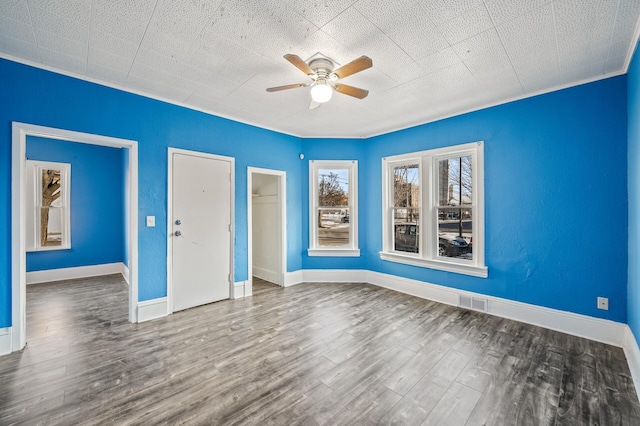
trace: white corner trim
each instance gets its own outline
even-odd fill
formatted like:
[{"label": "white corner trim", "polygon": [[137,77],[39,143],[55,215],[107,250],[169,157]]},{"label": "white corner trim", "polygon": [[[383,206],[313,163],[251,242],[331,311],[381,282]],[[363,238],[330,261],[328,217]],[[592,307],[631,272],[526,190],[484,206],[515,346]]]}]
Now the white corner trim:
[{"label": "white corner trim", "polygon": [[137,303],[138,322],[143,322],[167,316],[167,297],[163,297],[159,298],[140,302]]},{"label": "white corner trim", "polygon": [[26,285],[32,284],[83,278],[114,274],[123,274],[123,262],[114,262],[116,263],[65,268],[28,272],[26,274]]},{"label": "white corner trim", "polygon": [[457,306],[459,293],[474,297],[485,298],[488,302],[487,313],[494,315],[593,340],[619,347],[625,347],[625,324],[578,314],[480,294],[406,278],[371,271],[367,271],[367,282],[371,284],[423,298],[446,304]]},{"label": "white corner trim", "polygon": [[640,396],[640,348],[636,339],[630,327],[626,326],[624,351],[630,370],[635,387],[636,394]]},{"label": "white corner trim", "polygon": [[287,287],[303,283],[304,282],[303,277],[303,270],[298,270],[296,271],[290,272],[286,272],[284,275],[284,280],[283,287]]},{"label": "white corner trim", "polygon": [[365,270],[321,270],[303,270],[303,282],[310,282],[333,283],[343,282],[350,283],[360,283],[367,282],[366,279],[367,278]]},{"label": "white corner trim", "polygon": [[130,271],[126,264],[125,265],[123,261],[121,271],[121,275],[122,275],[127,284],[129,284]]},{"label": "white corner trim", "polygon": [[233,294],[231,298],[233,299],[237,299],[242,298],[249,296],[246,292],[246,281],[242,281],[238,282],[234,282],[234,289]]},{"label": "white corner trim", "polygon": [[8,354],[12,352],[12,344],[11,327],[6,327],[4,328],[0,328],[0,356]]}]

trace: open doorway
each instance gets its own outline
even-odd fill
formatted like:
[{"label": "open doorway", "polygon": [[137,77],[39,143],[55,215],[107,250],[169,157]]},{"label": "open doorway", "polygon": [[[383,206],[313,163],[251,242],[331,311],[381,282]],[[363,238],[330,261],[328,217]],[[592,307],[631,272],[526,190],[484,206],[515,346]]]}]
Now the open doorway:
[{"label": "open doorway", "polygon": [[138,218],[137,157],[137,142],[128,140],[59,129],[22,123],[14,122],[12,128],[12,247],[12,322],[11,331],[12,351],[21,350],[26,344],[26,227],[27,217],[25,209],[27,193],[26,155],[27,137],[35,137],[126,149],[126,160],[122,162],[125,170],[125,230],[126,250],[128,261],[128,318],[130,322],[137,322],[138,277],[137,273],[138,233],[137,222]]},{"label": "open doorway", "polygon": [[248,279],[245,288],[245,297],[253,294],[253,276],[284,287],[284,275],[286,271],[286,172],[282,171],[250,167],[248,167],[248,197],[247,201],[248,221]]}]

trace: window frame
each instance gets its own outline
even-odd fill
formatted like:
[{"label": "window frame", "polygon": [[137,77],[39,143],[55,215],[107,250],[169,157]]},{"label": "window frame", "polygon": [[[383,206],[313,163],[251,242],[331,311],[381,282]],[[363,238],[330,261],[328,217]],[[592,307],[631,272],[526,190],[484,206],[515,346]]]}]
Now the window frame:
[{"label": "window frame", "polygon": [[[484,200],[484,141],[478,141],[469,143],[386,157],[382,158],[382,231],[383,247],[379,254],[382,260],[485,278],[488,277],[488,269],[485,263]],[[473,260],[443,257],[438,255],[438,231],[439,183],[438,163],[442,160],[471,155],[473,184],[471,210],[472,220]],[[420,215],[418,223],[421,229],[419,236],[419,253],[409,253],[394,250],[393,201],[393,169],[399,165],[415,164],[419,163],[420,207]]]},{"label": "window frame", "polygon": [[[70,199],[71,181],[71,164],[58,162],[34,160],[26,160],[27,186],[26,209],[31,212],[27,225],[33,228],[27,231],[26,246],[26,252],[35,252],[71,249]],[[61,193],[61,206],[52,208],[60,209],[62,217],[61,220],[61,244],[56,246],[42,246],[40,233],[41,229],[41,219],[40,210],[43,208],[42,203],[42,189],[41,182],[42,170],[60,170],[61,178],[61,185],[60,189]]]},{"label": "window frame", "polygon": [[[357,257],[361,256],[358,244],[358,160],[309,160],[309,241],[308,256],[324,256]],[[349,244],[344,246],[335,246],[330,247],[318,245],[318,228],[317,211],[320,207],[318,203],[318,173],[319,169],[348,170],[349,188],[348,199],[349,219]]]}]

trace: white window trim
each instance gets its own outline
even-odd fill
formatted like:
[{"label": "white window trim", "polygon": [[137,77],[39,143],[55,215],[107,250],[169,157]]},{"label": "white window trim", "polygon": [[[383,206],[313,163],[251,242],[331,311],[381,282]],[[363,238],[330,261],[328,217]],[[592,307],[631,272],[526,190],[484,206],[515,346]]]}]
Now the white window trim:
[{"label": "white window trim", "polygon": [[[307,251],[309,256],[353,257],[361,256],[358,244],[358,160],[310,160],[309,165],[309,247]],[[317,173],[319,169],[348,169],[349,173],[349,203],[350,245],[341,247],[319,247],[317,241],[317,231],[318,227],[316,211],[318,207]]]},{"label": "white window trim", "polygon": [[[29,216],[31,219],[28,225],[33,228],[26,246],[26,252],[33,252],[63,250],[71,249],[70,222],[70,189],[71,164],[67,163],[33,160],[27,160],[27,170],[31,175],[27,177],[30,184],[28,188],[29,194],[26,198],[27,206],[33,216]],[[61,200],[63,215],[61,235],[61,245],[57,246],[42,246],[40,243],[40,216],[38,212],[41,205],[42,194],[41,179],[42,171],[48,169],[56,169],[61,171],[61,178],[62,184],[61,189],[62,193]]]},{"label": "white window trim", "polygon": [[[488,269],[485,264],[484,201],[484,141],[480,141],[464,144],[382,158],[382,208],[383,250],[379,253],[382,260],[485,278],[488,277]],[[472,155],[473,191],[472,195],[473,239],[473,260],[451,259],[438,257],[438,231],[437,214],[438,196],[437,181],[438,177],[437,164],[440,159]],[[420,236],[420,254],[393,251],[393,228],[390,224],[390,199],[393,188],[393,177],[392,168],[397,164],[419,163],[420,189],[420,207],[421,211],[419,224],[421,229]]]}]

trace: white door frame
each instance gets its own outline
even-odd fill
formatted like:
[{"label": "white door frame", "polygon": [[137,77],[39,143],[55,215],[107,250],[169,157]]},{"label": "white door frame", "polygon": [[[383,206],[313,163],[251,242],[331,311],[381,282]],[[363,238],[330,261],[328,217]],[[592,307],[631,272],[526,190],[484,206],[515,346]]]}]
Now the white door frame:
[{"label": "white door frame", "polygon": [[168,147],[168,170],[167,193],[167,315],[173,314],[173,285],[172,281],[173,241],[172,205],[173,197],[173,190],[172,183],[174,171],[172,158],[174,154],[180,154],[193,156],[202,158],[219,160],[229,162],[231,170],[230,184],[231,188],[230,195],[230,229],[230,269],[229,290],[230,298],[234,298],[234,240],[235,228],[234,224],[235,216],[235,158],[231,157],[176,148]]},{"label": "white door frame", "polygon": [[26,136],[34,136],[65,141],[119,148],[129,148],[128,178],[129,184],[129,232],[128,236],[129,258],[129,290],[128,317],[130,322],[137,322],[138,278],[138,146],[136,141],[67,130],[12,121],[12,246],[11,250],[12,258],[11,266],[12,286],[12,351],[22,350],[26,343],[26,240],[25,236],[26,226],[25,207],[26,190]]},{"label": "white door frame", "polygon": [[248,240],[248,278],[245,287],[245,296],[252,295],[252,276],[253,265],[252,258],[253,254],[252,233],[253,210],[252,205],[252,186],[254,174],[261,174],[272,175],[278,177],[278,218],[280,222],[279,245],[280,249],[277,276],[279,281],[275,284],[285,287],[285,279],[287,254],[286,247],[286,171],[284,171],[252,167],[248,167],[247,192],[247,218]]}]

